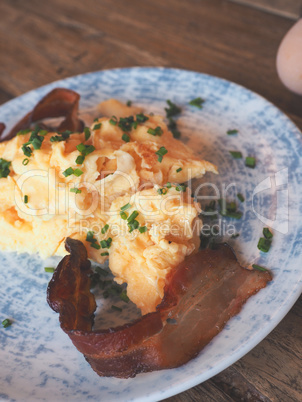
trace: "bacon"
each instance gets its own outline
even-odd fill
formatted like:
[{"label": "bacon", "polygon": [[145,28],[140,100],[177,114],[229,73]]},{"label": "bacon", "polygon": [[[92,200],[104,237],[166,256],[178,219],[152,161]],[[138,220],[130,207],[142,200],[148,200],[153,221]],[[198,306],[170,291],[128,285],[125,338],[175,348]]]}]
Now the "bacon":
[{"label": "bacon", "polygon": [[[0,134],[0,142],[6,141],[11,139],[21,130],[27,129],[33,124],[47,118],[66,117],[56,130],[58,132],[68,130],[77,132],[81,132],[84,127],[84,123],[78,118],[78,114],[80,95],[76,92],[72,90],[64,88],[55,88],[42,98],[37,104],[32,111],[25,115],[11,130],[7,135],[3,136],[1,131]],[[40,123],[39,126],[42,128],[46,127]],[[1,122],[0,125],[4,126],[2,130],[3,131],[5,126]]]},{"label": "bacon", "polygon": [[223,328],[228,320],[239,312],[248,298],[257,292],[273,279],[268,271],[245,270],[239,265],[233,252],[227,245],[220,245],[217,250],[202,250],[190,257],[170,272],[166,280],[164,297],[155,312],[147,314],[131,324],[105,330],[92,331],[95,306],[94,298],[89,289],[89,279],[90,265],[85,248],[81,242],[67,238],[66,247],[70,254],[61,261],[48,287],[48,303],[60,316],[61,327],[68,335],[79,351],[83,353],[93,369],[101,376],[113,376],[123,378],[133,377],[139,373],[178,367],[196,356]]}]

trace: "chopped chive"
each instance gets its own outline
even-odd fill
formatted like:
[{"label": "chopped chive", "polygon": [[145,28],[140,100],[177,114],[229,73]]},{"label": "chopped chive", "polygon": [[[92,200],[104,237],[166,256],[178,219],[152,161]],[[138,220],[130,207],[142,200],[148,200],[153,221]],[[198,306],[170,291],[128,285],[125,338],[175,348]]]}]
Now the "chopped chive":
[{"label": "chopped chive", "polygon": [[66,178],[67,177],[73,174],[74,173],[74,169],[70,167],[64,171],[63,174]]},{"label": "chopped chive", "polygon": [[168,118],[176,115],[181,113],[181,108],[179,107],[175,104],[169,100],[167,100],[166,103],[168,104],[169,108],[165,108],[166,113],[166,117]]},{"label": "chopped chive", "polygon": [[27,145],[24,144],[21,148],[25,156],[30,157],[32,153],[32,152],[31,148]]},{"label": "chopped chive", "polygon": [[231,129],[233,130],[228,130],[227,133],[229,135],[233,135],[238,134],[238,130],[236,129]]},{"label": "chopped chive", "polygon": [[79,155],[76,159],[75,163],[78,165],[84,164],[83,163],[85,159],[85,156],[81,155]]},{"label": "chopped chive", "polygon": [[237,193],[237,198],[238,198],[240,202],[244,202],[245,200],[244,196],[240,193]]},{"label": "chopped chive", "polygon": [[158,194],[163,195],[167,194],[168,190],[167,188],[161,188],[157,190]]},{"label": "chopped chive", "polygon": [[102,124],[100,123],[96,124],[95,124],[93,128],[93,130],[99,130],[100,129]]},{"label": "chopped chive", "polygon": [[101,233],[104,234],[106,233],[109,228],[109,225],[107,224],[101,229]]},{"label": "chopped chive", "polygon": [[143,123],[149,119],[150,118],[142,113],[139,114],[136,114],[136,121],[140,123]]},{"label": "chopped chive", "polygon": [[109,252],[103,252],[102,254],[101,252],[101,256],[109,256]]},{"label": "chopped chive", "polygon": [[184,183],[183,185],[179,185],[175,187],[176,191],[182,192],[186,192],[187,187]]},{"label": "chopped chive", "polygon": [[139,228],[139,222],[136,220],[134,220],[128,223],[129,232],[131,233],[134,230],[138,228]]},{"label": "chopped chive", "polygon": [[126,104],[129,108],[132,104],[132,101],[130,100],[129,99],[126,103]]},{"label": "chopped chive", "polygon": [[24,135],[30,132],[31,131],[28,127],[28,129],[20,130],[17,134],[17,136]]},{"label": "chopped chive", "polygon": [[28,195],[24,195],[24,203],[27,204],[28,202]]},{"label": "chopped chive", "polygon": [[246,157],[245,162],[245,166],[249,167],[250,168],[255,168],[256,164],[256,159],[253,157]]},{"label": "chopped chive", "polygon": [[44,270],[45,272],[50,273],[54,273],[55,269],[54,267],[45,267]]},{"label": "chopped chive", "polygon": [[70,192],[77,194],[80,194],[82,191],[80,189],[76,188],[72,188],[71,187]]},{"label": "chopped chive", "polygon": [[171,183],[169,182],[167,182],[166,186],[168,189],[172,187]]},{"label": "chopped chive", "polygon": [[79,169],[75,169],[73,173],[76,177],[78,177],[82,175],[83,173],[83,171]]},{"label": "chopped chive", "polygon": [[122,136],[122,140],[125,142],[130,142],[130,136],[128,134],[124,133]]},{"label": "chopped chive", "polygon": [[130,203],[125,204],[122,208],[121,206],[121,211],[125,211],[130,208],[131,208],[131,207]]},{"label": "chopped chive", "polygon": [[109,121],[110,124],[115,126],[117,123],[117,117],[116,116],[112,116],[112,117]]},{"label": "chopped chive", "polygon": [[139,228],[139,232],[142,233],[144,233],[148,230],[146,226],[143,226]]},{"label": "chopped chive", "polygon": [[130,223],[133,222],[135,219],[139,214],[139,212],[137,211],[133,211],[132,213],[127,220],[129,224]]},{"label": "chopped chive", "polygon": [[182,168],[181,167],[176,170],[177,173],[182,171]]},{"label": "chopped chive", "polygon": [[97,241],[94,239],[94,232],[92,231],[88,231],[86,237],[86,241],[89,242],[93,242],[93,240]]},{"label": "chopped chive", "polygon": [[238,233],[234,234],[230,237],[234,239],[240,236],[240,234]]},{"label": "chopped chive", "polygon": [[91,136],[91,132],[89,128],[87,127],[84,128],[85,141],[87,141]]},{"label": "chopped chive", "polygon": [[127,296],[127,292],[124,288],[124,291],[123,289],[119,296],[121,300],[122,300],[127,303],[130,301],[129,297]]},{"label": "chopped chive", "polygon": [[263,228],[263,234],[266,239],[272,239],[273,237],[273,233],[268,229],[270,228]]},{"label": "chopped chive", "polygon": [[200,97],[198,97],[194,99],[189,102],[189,104],[196,107],[200,109],[202,109],[203,103],[206,101]]},{"label": "chopped chive", "polygon": [[7,328],[12,325],[12,321],[10,319],[6,319],[2,321],[2,324],[4,328]]},{"label": "chopped chive", "polygon": [[22,162],[22,163],[24,166],[28,165],[29,161],[29,159],[28,158],[24,158]]},{"label": "chopped chive", "polygon": [[159,126],[158,126],[154,129],[150,128],[147,130],[147,134],[148,133],[154,136],[161,136],[163,133],[163,131],[161,127]]},{"label": "chopped chive", "polygon": [[121,211],[120,214],[120,215],[123,220],[127,220],[128,216],[129,215],[125,212]]},{"label": "chopped chive", "polygon": [[234,159],[241,159],[242,157],[242,153],[239,151],[229,151],[229,152]]},{"label": "chopped chive", "polygon": [[91,243],[90,246],[98,250],[102,247],[101,246],[95,242],[93,243]]},{"label": "chopped chive", "polygon": [[129,132],[133,128],[134,118],[133,116],[128,116],[130,117],[122,117],[120,118],[118,126],[125,132]]},{"label": "chopped chive", "polygon": [[226,211],[226,213],[221,213],[221,215],[227,217],[237,219],[241,219],[241,218],[243,214],[241,211],[234,211],[236,212],[230,211]]},{"label": "chopped chive", "polygon": [[119,311],[117,312],[122,312],[122,308],[118,307],[114,305],[113,305],[110,307],[114,310]]},{"label": "chopped chive", "polygon": [[258,244],[257,246],[260,251],[264,252],[268,252],[271,246],[271,240],[267,239],[263,237],[259,239]]},{"label": "chopped chive", "polygon": [[11,162],[6,160],[2,158],[0,158],[0,178],[6,178],[10,174],[10,170],[9,168],[11,164]]},{"label": "chopped chive", "polygon": [[260,270],[258,271],[266,272],[267,270],[267,269],[261,266],[256,264],[252,264],[253,269]]},{"label": "chopped chive", "polygon": [[168,128],[172,133],[174,138],[179,139],[181,137],[181,133],[178,129],[176,121],[171,118],[169,118]]},{"label": "chopped chive", "polygon": [[161,147],[157,152],[155,152],[157,156],[158,154],[158,161],[161,163],[163,159],[164,158],[162,157],[168,153],[168,151],[165,147]]},{"label": "chopped chive", "polygon": [[237,206],[235,202],[233,200],[232,202],[228,202],[226,205],[226,208],[228,212],[235,212],[237,210]]},{"label": "chopped chive", "polygon": [[107,248],[107,241],[105,240],[101,240],[100,243],[102,248]]}]

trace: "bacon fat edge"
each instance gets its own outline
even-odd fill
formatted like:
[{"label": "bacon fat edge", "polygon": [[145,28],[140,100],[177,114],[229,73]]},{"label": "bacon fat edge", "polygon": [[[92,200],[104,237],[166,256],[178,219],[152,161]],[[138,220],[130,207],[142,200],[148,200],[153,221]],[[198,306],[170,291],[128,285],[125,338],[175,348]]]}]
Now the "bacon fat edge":
[{"label": "bacon fat edge", "polygon": [[220,245],[217,250],[205,249],[190,257],[173,270],[167,277],[164,296],[156,311],[143,316],[134,322],[119,327],[93,331],[94,313],[96,306],[94,297],[90,290],[90,264],[85,247],[80,241],[68,238],[66,242],[66,248],[70,253],[59,264],[48,287],[47,297],[50,307],[60,314],[61,327],[97,373],[101,376],[113,376],[123,378],[133,377],[139,373],[178,367],[195,357],[223,328],[229,319],[238,313],[248,298],[264,287],[273,279],[269,271],[246,270],[239,265],[233,252],[227,245]]}]

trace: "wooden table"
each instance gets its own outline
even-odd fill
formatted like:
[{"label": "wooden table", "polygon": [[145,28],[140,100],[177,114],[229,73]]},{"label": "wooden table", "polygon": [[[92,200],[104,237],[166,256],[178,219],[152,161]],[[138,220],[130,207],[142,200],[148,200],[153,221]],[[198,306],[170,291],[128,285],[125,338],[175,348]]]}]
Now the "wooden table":
[{"label": "wooden table", "polygon": [[[0,43],[1,49],[0,72],[0,104],[29,90],[61,78],[92,71],[117,67],[138,66],[167,66],[193,70],[218,76],[233,81],[261,94],[282,109],[302,128],[302,98],[289,92],[278,80],[275,67],[276,51],[283,36],[292,25],[299,12],[299,0],[239,0],[235,1],[217,0],[156,0],[150,1],[128,0],[63,0],[0,0]],[[302,300],[301,296],[290,312],[271,334],[242,359],[215,377],[196,387],[169,399],[169,401],[302,401]]]}]

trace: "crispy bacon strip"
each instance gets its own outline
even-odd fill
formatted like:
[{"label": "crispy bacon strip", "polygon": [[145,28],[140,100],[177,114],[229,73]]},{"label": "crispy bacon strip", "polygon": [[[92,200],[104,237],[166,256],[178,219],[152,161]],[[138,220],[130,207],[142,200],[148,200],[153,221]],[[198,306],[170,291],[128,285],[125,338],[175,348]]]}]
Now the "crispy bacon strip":
[{"label": "crispy bacon strip", "polygon": [[85,248],[81,242],[69,238],[65,241],[67,249],[71,254],[63,259],[56,270],[48,288],[48,302],[51,308],[60,313],[61,328],[67,333],[78,350],[83,353],[94,370],[101,376],[112,376],[124,378],[133,377],[139,373],[177,367],[189,361],[222,330],[228,320],[240,311],[247,299],[264,287],[272,278],[270,272],[250,271],[242,268],[238,263],[234,254],[227,245],[222,245],[216,250],[201,250],[171,271],[166,281],[164,298],[154,313],[147,314],[131,324],[106,330],[92,331],[93,317],[95,306],[93,297],[89,290],[89,265]]},{"label": "crispy bacon strip", "polygon": [[84,127],[84,123],[78,118],[78,114],[80,95],[76,92],[72,90],[64,88],[55,88],[40,100],[31,112],[25,115],[12,129],[7,135],[3,136],[0,131],[0,142],[6,141],[11,139],[21,130],[29,128],[34,123],[47,118],[66,117],[56,130],[61,131],[68,130],[77,132],[81,132]]}]

